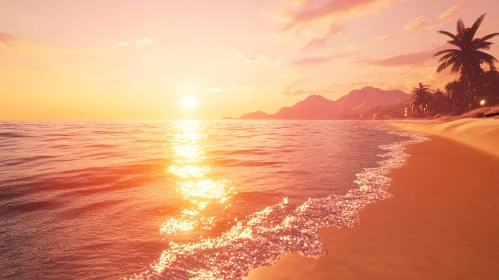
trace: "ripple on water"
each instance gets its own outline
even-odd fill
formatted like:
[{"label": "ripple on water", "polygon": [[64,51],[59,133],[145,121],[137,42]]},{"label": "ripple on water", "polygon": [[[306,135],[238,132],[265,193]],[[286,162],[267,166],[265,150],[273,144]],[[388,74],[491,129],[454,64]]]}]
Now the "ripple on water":
[{"label": "ripple on water", "polygon": [[297,207],[292,206],[285,197],[281,203],[266,208],[262,211],[251,214],[217,238],[202,238],[197,242],[184,243],[170,242],[169,249],[164,251],[158,261],[152,264],[149,269],[129,279],[241,279],[253,268],[273,264],[286,253],[294,252],[307,256],[316,258],[326,254],[326,249],[318,235],[318,229],[325,227],[352,227],[357,223],[360,210],[368,205],[390,197],[388,190],[391,180],[387,176],[390,170],[404,165],[408,155],[404,153],[405,145],[422,142],[428,140],[423,135],[397,132],[389,133],[410,138],[408,140],[380,146],[383,153],[377,167],[367,168],[358,174],[355,182],[360,188],[351,190],[344,195],[337,195],[324,198],[312,199]]}]

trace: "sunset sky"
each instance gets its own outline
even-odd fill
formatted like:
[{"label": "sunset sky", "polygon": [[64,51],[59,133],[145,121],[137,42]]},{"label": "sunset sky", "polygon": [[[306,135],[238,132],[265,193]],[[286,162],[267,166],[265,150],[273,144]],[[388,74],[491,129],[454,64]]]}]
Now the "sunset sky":
[{"label": "sunset sky", "polygon": [[[319,94],[334,100],[353,90],[369,85],[386,89],[400,89],[407,92],[420,81],[439,88],[454,77],[448,73],[435,74],[438,59],[433,59],[432,54],[443,47],[447,39],[436,30],[446,30],[455,33],[456,19],[463,18],[468,26],[483,13],[488,14],[478,36],[499,31],[499,0],[216,0],[211,1],[189,0],[2,0],[0,4],[0,119],[160,119],[237,117],[244,113],[259,110],[274,114],[281,106],[289,106],[311,94]],[[496,43],[490,53],[499,58],[499,38],[491,40]],[[185,107],[186,97],[190,103]]]}]

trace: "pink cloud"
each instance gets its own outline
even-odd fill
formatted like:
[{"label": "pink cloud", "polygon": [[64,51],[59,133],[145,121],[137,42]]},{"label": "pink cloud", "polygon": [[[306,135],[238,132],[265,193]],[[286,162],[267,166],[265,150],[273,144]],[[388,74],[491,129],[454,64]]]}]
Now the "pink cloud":
[{"label": "pink cloud", "polygon": [[360,54],[360,53],[373,44],[387,40],[392,36],[387,35],[385,36],[380,36],[376,37],[368,38],[363,42],[359,44],[350,46],[346,51],[328,56],[318,57],[306,57],[301,59],[295,60],[291,62],[291,66],[301,67],[318,65],[327,63],[334,60],[349,57]]},{"label": "pink cloud", "polygon": [[405,30],[408,31],[412,31],[420,29],[426,26],[428,26],[429,22],[424,16],[422,16],[415,19],[415,20],[409,23],[405,26]]},{"label": "pink cloud", "polygon": [[280,60],[272,60],[263,55],[250,56],[243,54],[240,53],[235,56],[242,60],[249,63],[260,63],[270,68],[277,69],[282,69],[287,68],[288,64],[288,63],[285,62]]},{"label": "pink cloud", "polygon": [[317,65],[324,64],[333,60],[336,58],[340,57],[338,56],[332,55],[334,56],[318,57],[308,57],[296,60],[291,63],[292,66],[296,66],[300,67],[307,66],[312,66]]},{"label": "pink cloud", "polygon": [[399,54],[388,57],[382,58],[367,59],[359,61],[360,64],[364,64],[376,66],[387,67],[397,67],[423,64],[430,60],[432,60],[435,53],[443,49],[446,46],[438,46],[438,47],[428,50],[423,51],[404,54]]},{"label": "pink cloud", "polygon": [[324,45],[328,42],[329,38],[330,37],[318,37],[314,38],[304,47],[300,50],[308,50],[317,48]]},{"label": "pink cloud", "polygon": [[424,28],[428,28],[428,29],[436,27],[440,23],[446,20],[459,13],[463,12],[467,10],[469,5],[469,0],[463,0],[463,1],[447,10],[441,14],[438,18],[434,20],[425,18],[424,16],[421,16],[412,21],[405,26],[405,31],[411,31],[418,30]]},{"label": "pink cloud", "polygon": [[443,13],[437,19],[442,21],[447,19],[458,13],[468,10],[469,0],[463,0],[463,1],[456,5],[452,7]]},{"label": "pink cloud", "polygon": [[340,24],[336,23],[334,23],[329,26],[327,31],[324,37],[328,37],[332,36],[339,35],[343,34],[344,30],[344,26]]},{"label": "pink cloud", "polygon": [[305,95],[324,94],[328,92],[321,90],[312,90],[296,89],[292,87],[294,86],[289,86],[285,88],[284,88],[281,94],[286,95]]},{"label": "pink cloud", "polygon": [[42,44],[35,43],[19,39],[9,34],[0,32],[0,46],[12,51],[19,52],[29,52],[62,53],[69,54],[76,53],[87,52],[92,50],[85,50],[69,48]]},{"label": "pink cloud", "polygon": [[315,21],[328,18],[334,18],[335,20],[361,16],[365,14],[374,13],[389,6],[394,3],[403,1],[405,0],[322,0],[304,0],[285,7],[280,17],[286,24],[281,31],[284,32],[292,30],[301,25]]},{"label": "pink cloud", "polygon": [[16,41],[18,41],[14,36],[4,33],[0,32],[0,44],[12,46]]},{"label": "pink cloud", "polygon": [[339,36],[343,34],[344,30],[344,26],[336,23],[334,23],[329,26],[327,31],[326,32],[323,36],[313,38],[302,50],[314,49],[323,45],[332,37],[335,36]]}]

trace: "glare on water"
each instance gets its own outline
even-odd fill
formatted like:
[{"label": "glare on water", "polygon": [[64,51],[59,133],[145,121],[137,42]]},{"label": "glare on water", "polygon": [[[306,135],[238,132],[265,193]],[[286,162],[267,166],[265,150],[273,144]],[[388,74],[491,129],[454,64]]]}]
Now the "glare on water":
[{"label": "glare on water", "polygon": [[[277,121],[254,122],[232,121],[178,121],[158,122],[4,122],[1,144],[0,185],[4,191],[1,198],[0,245],[5,262],[0,262],[0,278],[16,274],[16,279],[47,278],[76,279],[92,277],[99,279],[114,279],[128,275],[134,279],[242,279],[252,268],[272,264],[283,255],[291,252],[316,257],[325,252],[317,233],[318,228],[325,226],[349,226],[355,223],[359,209],[368,203],[385,197],[384,186],[389,182],[383,176],[391,167],[391,163],[378,166],[380,158],[396,164],[401,144],[390,146],[390,156],[378,157],[380,146],[407,139],[380,131],[374,122],[339,122]],[[65,264],[69,258],[80,266],[52,265]]]},{"label": "glare on water", "polygon": [[166,170],[170,173],[174,174],[177,178],[177,193],[183,198],[185,202],[180,216],[168,219],[160,228],[161,233],[168,235],[174,235],[182,232],[194,230],[198,228],[205,229],[210,229],[215,225],[216,219],[213,215],[210,216],[206,209],[213,204],[228,207],[228,202],[235,193],[228,180],[220,179],[210,178],[210,167],[206,159],[203,141],[207,136],[203,132],[203,127],[200,121],[191,120],[177,122],[174,128],[176,131],[175,137],[169,142],[174,155],[173,164]]}]

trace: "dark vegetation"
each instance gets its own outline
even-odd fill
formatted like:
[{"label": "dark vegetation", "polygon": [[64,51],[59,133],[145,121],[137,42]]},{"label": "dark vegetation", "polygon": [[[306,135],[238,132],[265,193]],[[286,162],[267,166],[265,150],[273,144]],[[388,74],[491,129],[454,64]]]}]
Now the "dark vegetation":
[{"label": "dark vegetation", "polygon": [[[443,50],[436,53],[434,57],[440,57],[437,73],[441,72],[448,68],[453,73],[459,73],[460,77],[456,80],[449,82],[444,89],[431,90],[429,86],[421,83],[413,89],[412,94],[413,98],[411,114],[415,117],[424,117],[436,115],[457,115],[486,106],[491,106],[499,104],[499,73],[494,65],[498,60],[487,52],[493,44],[490,40],[499,35],[499,33],[493,33],[480,38],[476,38],[476,34],[486,15],[481,15],[471,27],[466,27],[462,19],[457,22],[457,33],[455,34],[445,31],[439,31],[439,33],[447,36],[451,39],[447,42],[457,48]],[[488,67],[488,71],[483,70],[483,66]]]}]

